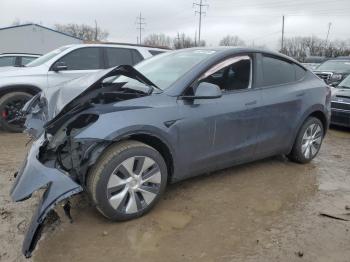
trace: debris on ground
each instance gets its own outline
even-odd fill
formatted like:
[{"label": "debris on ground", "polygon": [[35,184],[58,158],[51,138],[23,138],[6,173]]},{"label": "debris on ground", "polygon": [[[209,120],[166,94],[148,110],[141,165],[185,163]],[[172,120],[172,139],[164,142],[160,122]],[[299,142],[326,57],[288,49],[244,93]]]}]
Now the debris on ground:
[{"label": "debris on ground", "polygon": [[338,220],[345,221],[350,221],[350,213],[336,215],[325,213],[321,213],[318,215],[322,216]]},{"label": "debris on ground", "polygon": [[346,205],[345,208],[345,210],[350,210],[350,205]]},{"label": "debris on ground", "polygon": [[1,219],[5,219],[9,217],[11,214],[12,213],[8,211],[3,208],[0,208],[0,215]]},{"label": "debris on ground", "polygon": [[296,255],[301,258],[302,256],[303,258],[304,254],[302,251],[298,251],[297,253],[296,251]]},{"label": "debris on ground", "polygon": [[17,224],[17,228],[20,233],[24,234],[26,230],[27,226],[27,222],[25,219],[23,220]]}]

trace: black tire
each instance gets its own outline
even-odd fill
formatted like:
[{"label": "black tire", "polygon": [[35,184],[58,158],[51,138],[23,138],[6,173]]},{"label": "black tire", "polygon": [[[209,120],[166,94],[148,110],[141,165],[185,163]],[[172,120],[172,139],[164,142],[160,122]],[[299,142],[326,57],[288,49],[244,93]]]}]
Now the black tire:
[{"label": "black tire", "polygon": [[[164,192],[167,182],[167,167],[165,161],[158,151],[147,145],[137,141],[128,140],[112,145],[101,155],[96,163],[88,173],[87,184],[87,188],[93,202],[98,210],[106,217],[111,220],[118,221],[128,220],[139,217],[151,210]],[[144,158],[141,164],[139,177],[143,177],[143,174],[151,173],[153,168],[158,168],[157,177],[161,181],[154,184],[147,182],[147,188],[155,187],[151,189],[156,191],[154,199],[150,202],[147,194],[146,198],[143,197],[145,192],[142,193],[138,191],[139,189],[133,189],[131,183],[136,181],[131,181],[124,185],[112,187],[115,191],[113,196],[109,188],[110,181],[117,178],[120,182],[121,177],[126,181],[135,178],[124,176],[124,172],[120,172],[124,166],[126,161],[132,161],[131,159],[138,159]],[[127,211],[132,198],[138,204],[135,212],[131,213]],[[145,159],[151,159],[155,164],[142,172],[145,165]],[[113,207],[111,202],[112,198],[117,196],[119,199],[123,199],[120,203]],[[139,162],[133,162],[133,170],[138,169]],[[140,188],[144,189],[145,184],[140,184]],[[125,196],[119,198],[119,195],[123,195],[126,189]],[[132,189],[137,191],[133,193]],[[134,175],[138,171],[133,172]]]},{"label": "black tire", "polygon": [[[289,159],[295,162],[303,164],[308,163],[314,159],[317,155],[321,147],[323,141],[324,135],[324,128],[322,122],[317,118],[313,117],[309,117],[304,123],[300,129],[294,144],[291,152],[288,156]],[[317,138],[313,139],[304,139],[309,135],[305,132],[312,130],[316,132],[319,126],[320,131],[316,133],[318,141],[320,141],[318,146],[316,148],[316,142],[312,142]],[[307,150],[307,144],[311,145],[308,152]],[[310,129],[314,124],[314,129]],[[312,145],[312,150],[311,148]]]},{"label": "black tire", "polygon": [[[14,132],[19,133],[23,131],[24,129],[24,119],[20,119],[12,122],[10,121],[20,115],[20,111],[26,102],[30,100],[32,97],[32,95],[24,92],[13,92],[3,95],[0,99],[0,124],[3,130],[9,132]],[[9,116],[8,109],[10,105],[12,108],[16,108],[17,113],[19,114],[12,113],[15,111],[11,111],[11,113]]]}]

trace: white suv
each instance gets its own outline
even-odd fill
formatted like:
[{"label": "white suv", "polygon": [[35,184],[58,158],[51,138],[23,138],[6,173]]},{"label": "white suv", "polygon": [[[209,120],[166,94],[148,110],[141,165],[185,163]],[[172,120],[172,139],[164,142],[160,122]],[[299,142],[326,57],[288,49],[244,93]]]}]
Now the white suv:
[{"label": "white suv", "polygon": [[34,95],[42,90],[46,89],[66,81],[71,80],[96,71],[120,65],[134,65],[143,60],[166,51],[165,49],[153,48],[144,46],[116,44],[80,44],[65,46],[50,52],[28,64],[24,67],[6,67],[0,68],[0,126],[7,131],[18,132],[22,131],[23,121],[20,111],[24,104]]}]

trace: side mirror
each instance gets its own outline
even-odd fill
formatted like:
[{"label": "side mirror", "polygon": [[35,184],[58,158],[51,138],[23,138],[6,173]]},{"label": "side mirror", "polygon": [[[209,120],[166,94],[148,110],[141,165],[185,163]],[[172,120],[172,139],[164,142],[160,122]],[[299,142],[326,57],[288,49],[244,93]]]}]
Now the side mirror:
[{"label": "side mirror", "polygon": [[68,68],[68,66],[64,63],[66,62],[57,62],[53,65],[52,69],[53,71],[58,72],[63,70],[67,70]]},{"label": "side mirror", "polygon": [[206,82],[201,82],[198,86],[195,92],[195,95],[193,96],[184,96],[181,98],[188,99],[214,99],[219,98],[222,96],[222,92],[219,86],[217,85]]}]

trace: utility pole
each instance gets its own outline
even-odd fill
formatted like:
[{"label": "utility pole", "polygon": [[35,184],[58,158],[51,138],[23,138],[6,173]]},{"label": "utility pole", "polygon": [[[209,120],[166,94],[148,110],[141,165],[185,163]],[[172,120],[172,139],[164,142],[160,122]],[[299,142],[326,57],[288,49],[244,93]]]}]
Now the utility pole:
[{"label": "utility pole", "polygon": [[202,15],[204,15],[207,13],[203,11],[204,6],[205,7],[209,7],[208,6],[207,4],[203,4],[203,0],[199,0],[199,4],[198,2],[194,3],[193,2],[193,6],[195,6],[199,8],[199,10],[196,10],[195,13],[196,15],[198,12],[199,16],[199,22],[198,39],[198,44],[200,47],[201,41],[201,30],[202,24],[201,26],[202,22]]},{"label": "utility pole", "polygon": [[139,30],[138,43],[139,44],[141,45],[142,43],[142,30],[146,29],[143,27],[146,23],[145,22],[145,18],[143,18],[141,12],[140,13],[138,17],[137,18],[137,22],[136,20],[137,26],[138,24],[137,30]]},{"label": "utility pole", "polygon": [[285,17],[283,14],[282,19],[282,32],[281,47],[281,52],[283,52],[284,46],[284,38],[285,24]]},{"label": "utility pole", "polygon": [[325,48],[327,48],[328,41],[329,37],[330,31],[332,24],[333,23],[329,22],[328,27],[327,36],[326,37]]},{"label": "utility pole", "polygon": [[97,41],[98,31],[97,21],[95,19],[95,35],[94,40]]}]

